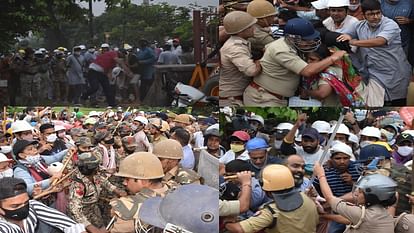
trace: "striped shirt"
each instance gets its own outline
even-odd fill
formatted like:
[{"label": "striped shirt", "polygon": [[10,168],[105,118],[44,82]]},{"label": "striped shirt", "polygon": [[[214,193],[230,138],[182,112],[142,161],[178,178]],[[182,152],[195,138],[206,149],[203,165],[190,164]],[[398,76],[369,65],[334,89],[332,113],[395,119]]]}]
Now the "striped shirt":
[{"label": "striped shirt", "polygon": [[39,202],[34,200],[29,200],[29,214],[27,218],[23,220],[23,224],[25,228],[25,232],[17,225],[13,223],[9,222],[5,219],[0,219],[0,233],[35,233],[35,229],[38,225],[38,221],[42,221],[47,224],[57,228],[61,230],[66,233],[77,233],[86,232],[84,225],[77,223],[62,213]]},{"label": "striped shirt", "polygon": [[[343,195],[352,191],[353,185],[346,184],[342,179],[340,176],[341,175],[336,168],[325,168],[325,174],[327,181],[334,196],[339,197]],[[352,179],[355,183],[356,182],[360,176],[362,171],[362,168],[356,164],[357,163],[351,161],[348,167],[348,168],[347,172],[352,175]],[[313,184],[317,191],[321,194],[320,186],[319,184],[319,180],[315,179]]]}]

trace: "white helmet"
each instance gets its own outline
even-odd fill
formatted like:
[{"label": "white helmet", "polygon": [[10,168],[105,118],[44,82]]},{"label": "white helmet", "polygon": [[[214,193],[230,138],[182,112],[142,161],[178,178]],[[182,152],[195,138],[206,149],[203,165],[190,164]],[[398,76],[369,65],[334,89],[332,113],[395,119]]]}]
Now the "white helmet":
[{"label": "white helmet", "polygon": [[[350,134],[349,128],[344,124],[340,124],[339,128],[338,129],[337,134],[344,134],[349,136]],[[334,125],[330,128],[329,133],[330,134],[332,134],[336,126],[337,125]]]},{"label": "white helmet", "polygon": [[123,69],[119,67],[115,67],[114,69],[113,67],[112,74],[113,79],[114,78],[120,75],[121,72],[123,72]]},{"label": "white helmet", "polygon": [[14,122],[13,122],[11,126],[12,132],[12,133],[16,133],[26,131],[32,131],[34,129],[27,121],[23,120],[18,120]]},{"label": "white helmet", "polygon": [[285,123],[281,123],[276,126],[276,129],[279,130],[290,130],[292,129],[294,125],[290,123],[284,122]]},{"label": "white helmet", "polygon": [[63,164],[60,162],[55,162],[51,164],[50,164],[47,169],[48,173],[52,176],[59,173],[62,169],[63,168]]},{"label": "white helmet", "polygon": [[137,121],[145,125],[149,124],[148,123],[148,119],[142,116],[138,116],[134,118],[134,121]]},{"label": "white helmet", "polygon": [[327,9],[328,7],[329,0],[319,0],[311,2],[312,6],[316,9],[318,10]]},{"label": "white helmet", "polygon": [[352,148],[346,144],[342,142],[336,142],[330,149],[331,155],[335,153],[340,152],[349,155],[351,157],[355,156],[353,154]]},{"label": "white helmet", "polygon": [[80,45],[78,46],[81,50],[85,50],[86,48],[86,46],[84,45]]},{"label": "white helmet", "polygon": [[360,134],[361,136],[374,137],[380,139],[381,139],[381,133],[379,129],[375,127],[370,126],[366,126],[368,127],[363,128]]},{"label": "white helmet", "polygon": [[329,133],[330,129],[330,124],[328,122],[324,121],[323,121],[317,120],[319,121],[315,121],[311,126],[311,127],[316,129],[319,133]]},{"label": "white helmet", "polygon": [[254,115],[250,117],[249,120],[252,121],[258,121],[263,127],[264,125],[264,120],[262,116],[258,115]]},{"label": "white helmet", "polygon": [[350,1],[348,0],[329,0],[328,5],[328,7],[349,7],[350,5]]},{"label": "white helmet", "polygon": [[60,125],[55,125],[54,128],[55,132],[63,130],[67,130],[66,129],[64,126]]},{"label": "white helmet", "polygon": [[355,134],[351,133],[350,132],[348,141],[353,143],[357,143],[355,144],[359,145],[359,139]]},{"label": "white helmet", "polygon": [[93,111],[89,112],[88,118],[89,117],[99,117],[99,116],[98,112],[94,111]]},{"label": "white helmet", "polygon": [[110,47],[109,44],[105,43],[104,42],[101,46],[101,48],[109,48]]}]

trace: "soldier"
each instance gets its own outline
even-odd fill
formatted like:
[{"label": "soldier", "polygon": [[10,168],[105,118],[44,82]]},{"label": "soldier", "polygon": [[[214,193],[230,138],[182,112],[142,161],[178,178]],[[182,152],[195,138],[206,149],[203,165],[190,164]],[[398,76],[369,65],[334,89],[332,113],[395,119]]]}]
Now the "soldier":
[{"label": "soldier", "polygon": [[148,228],[149,226],[143,223],[138,216],[138,212],[143,202],[150,197],[160,196],[164,196],[168,189],[168,187],[162,183],[162,179],[164,176],[163,169],[160,161],[154,154],[147,152],[137,152],[123,159],[120,165],[119,172],[115,174],[116,176],[123,177],[124,181],[123,183],[132,195],[126,197],[122,197],[116,200],[111,201],[112,211],[116,220],[111,231],[112,233],[127,232],[139,232],[135,230],[142,228]]},{"label": "soldier", "polygon": [[258,59],[262,57],[264,52],[265,45],[274,41],[272,34],[269,28],[274,22],[276,13],[275,7],[268,1],[251,1],[247,7],[247,13],[256,18],[258,22],[254,26],[254,36],[248,39],[251,44],[252,53],[255,58]]},{"label": "soldier", "polygon": [[51,66],[53,74],[52,78],[53,82],[54,92],[54,97],[58,102],[62,101],[66,102],[67,98],[68,90],[68,86],[66,78],[66,66],[65,62],[64,53],[61,51],[57,51],[51,62]]},{"label": "soldier", "polygon": [[25,58],[23,62],[22,69],[22,73],[20,79],[20,83],[22,99],[22,105],[28,105],[35,104],[39,102],[39,96],[38,96],[41,91],[40,82],[40,76],[37,75],[38,71],[38,66],[34,58],[34,50],[28,47],[25,51]]},{"label": "soldier", "polygon": [[167,132],[170,130],[168,123],[162,120],[160,119],[162,118],[153,118],[151,119],[150,120],[150,134],[152,135],[152,139],[151,141],[154,145],[159,142],[163,140],[168,139],[165,134]]},{"label": "soldier", "polygon": [[177,141],[172,139],[167,139],[155,145],[153,152],[159,159],[161,162],[165,175],[163,178],[163,183],[170,187],[173,187],[177,185],[183,185],[195,183],[198,184],[200,183],[200,176],[194,171],[190,169],[183,168],[179,165],[180,161],[183,157],[183,152],[181,144]]},{"label": "soldier", "polygon": [[69,189],[68,215],[77,222],[83,224],[89,232],[106,232],[104,228],[104,222],[98,204],[99,197],[102,190],[106,189],[111,192],[115,192],[118,196],[127,196],[126,192],[119,190],[102,176],[96,175],[99,167],[100,161],[96,156],[91,153],[80,153],[77,166],[79,171],[74,177]]},{"label": "soldier", "polygon": [[257,232],[265,228],[268,228],[266,232],[271,232],[275,233],[284,232],[294,233],[315,232],[319,219],[316,207],[313,201],[307,196],[295,188],[294,179],[289,169],[282,165],[269,165],[264,168],[262,175],[263,183],[263,189],[274,198],[274,202],[264,205],[263,209],[258,214],[238,223],[225,223],[225,227],[232,232],[243,232],[247,233],[252,232]]},{"label": "soldier", "polygon": [[151,198],[145,201],[139,211],[139,217],[144,221],[164,230],[166,232],[186,232],[209,233],[218,232],[219,221],[217,203],[218,190],[202,185],[197,185],[193,184],[191,185],[183,186],[169,193],[163,198],[157,197]]},{"label": "soldier", "polygon": [[233,11],[225,16],[224,21],[223,21],[226,33],[231,35],[220,50],[222,67],[220,77],[220,106],[239,105],[243,105],[243,92],[250,82],[252,77],[258,75],[261,71],[261,66],[259,61],[253,61],[249,47],[249,43],[247,39],[254,36],[254,30],[253,25],[258,21],[247,13],[240,11]]},{"label": "soldier", "polygon": [[127,137],[123,137],[122,140],[123,152],[124,150],[125,157],[130,155],[136,151],[138,145],[133,136],[125,136]]}]

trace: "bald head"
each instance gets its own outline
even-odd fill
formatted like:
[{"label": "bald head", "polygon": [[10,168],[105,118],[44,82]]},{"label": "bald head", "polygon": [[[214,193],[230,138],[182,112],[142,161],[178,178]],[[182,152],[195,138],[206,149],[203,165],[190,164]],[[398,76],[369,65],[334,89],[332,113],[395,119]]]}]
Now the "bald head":
[{"label": "bald head", "polygon": [[305,168],[304,170],[305,165],[305,161],[304,160],[301,156],[294,154],[289,156],[285,159],[285,164],[289,169],[292,173],[295,181],[295,186],[298,187],[303,183],[303,179],[305,172]]}]

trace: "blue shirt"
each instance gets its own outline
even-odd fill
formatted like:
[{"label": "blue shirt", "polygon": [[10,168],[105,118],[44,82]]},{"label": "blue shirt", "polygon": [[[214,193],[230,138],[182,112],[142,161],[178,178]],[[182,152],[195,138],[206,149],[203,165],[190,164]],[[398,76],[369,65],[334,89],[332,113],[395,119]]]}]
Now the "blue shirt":
[{"label": "blue shirt", "polygon": [[[397,16],[401,16],[406,17],[410,19],[414,19],[414,3],[410,0],[401,0],[397,3],[394,4],[390,4],[387,0],[381,0],[381,10],[384,16],[385,16],[397,22],[395,18]],[[400,34],[403,48],[407,47],[407,50],[410,42],[411,35],[411,31],[410,24],[405,24],[407,25],[399,25],[401,32]]]},{"label": "blue shirt", "polygon": [[156,61],[156,57],[155,53],[153,49],[149,47],[144,47],[146,48],[140,48],[140,49],[136,55],[136,56],[139,61],[141,67],[140,72],[141,78],[146,80],[151,79],[155,70],[153,66],[154,65]]},{"label": "blue shirt", "polygon": [[180,164],[183,168],[192,169],[194,168],[195,162],[195,158],[192,149],[188,146],[190,145],[187,145],[183,147],[183,158],[180,162]]},{"label": "blue shirt", "polygon": [[[340,176],[342,174],[335,168],[325,168],[325,175],[330,188],[331,189],[334,196],[339,197],[343,195],[352,191],[353,185],[346,184],[342,179]],[[357,165],[356,163],[351,161],[348,167],[348,171],[347,172],[351,174],[352,178],[353,181],[356,182],[360,176],[362,171],[362,168],[358,166]],[[322,193],[320,187],[319,180],[315,179],[313,183],[313,184],[316,189],[320,194]]]},{"label": "blue shirt", "polygon": [[386,39],[386,44],[382,46],[369,48],[359,47],[358,52],[358,56],[362,65],[360,72],[365,79],[373,79],[379,83],[385,90],[385,101],[400,99],[403,99],[407,97],[407,88],[409,84],[411,76],[411,67],[403,50],[401,44],[400,27],[391,19],[383,16],[377,27],[373,29],[369,26],[367,21],[363,20],[356,24],[354,29],[344,32],[353,38],[357,38],[359,40],[364,40],[373,39],[379,37]]}]

